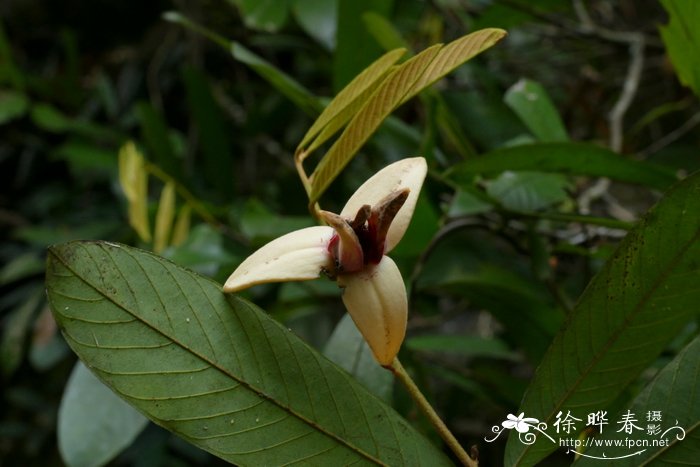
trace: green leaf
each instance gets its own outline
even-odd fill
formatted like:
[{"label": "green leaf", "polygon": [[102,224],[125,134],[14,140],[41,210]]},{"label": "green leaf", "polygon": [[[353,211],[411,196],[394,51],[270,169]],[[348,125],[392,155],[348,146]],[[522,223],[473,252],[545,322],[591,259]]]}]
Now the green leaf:
[{"label": "green leaf", "polygon": [[297,105],[301,109],[308,114],[315,117],[321,110],[321,106],[316,97],[295,80],[279,69],[263,59],[237,42],[233,41],[230,44],[230,51],[235,59],[247,65],[251,68],[276,89]]},{"label": "green leaf", "polygon": [[289,0],[229,0],[237,5],[240,9],[246,26],[252,29],[256,29],[268,32],[275,32],[281,28],[286,22],[288,16]]},{"label": "green leaf", "polygon": [[20,365],[24,357],[25,345],[26,339],[29,333],[34,315],[39,305],[43,299],[43,292],[34,287],[26,299],[4,319],[2,333],[0,336],[0,369],[3,376],[7,377],[11,376]]},{"label": "green leaf", "polygon": [[48,104],[39,103],[32,106],[31,113],[31,117],[34,123],[41,129],[54,133],[62,133],[71,129],[73,123],[70,118],[54,107]]},{"label": "green leaf", "polygon": [[457,190],[450,202],[447,212],[447,216],[452,218],[466,216],[470,216],[483,213],[488,212],[494,209],[494,205],[485,201],[482,197],[478,196],[471,191],[461,190]]},{"label": "green leaf", "polygon": [[[647,414],[651,411],[658,411],[662,417],[661,421],[652,423],[661,427],[661,432],[655,436],[640,431],[635,438],[652,440],[666,439],[670,442],[665,446],[651,446],[644,448],[641,454],[629,458],[616,460],[614,465],[634,467],[641,465],[692,465],[697,462],[700,443],[700,357],[700,337],[696,337],[667,365],[655,377],[635,399],[629,408],[632,413],[637,415],[639,422],[645,422]],[[593,448],[584,452],[588,456],[602,457],[603,451],[607,457],[623,456],[642,449],[618,448],[614,446],[604,448]],[[610,426],[610,435],[598,436],[602,439],[621,440],[631,437],[623,432],[618,432]],[[576,462],[576,467],[599,466],[601,462],[597,459],[583,458]],[[616,416],[611,416],[608,420],[619,420],[626,410]],[[673,426],[680,427],[671,429],[664,437],[660,435]]]},{"label": "green leaf", "polygon": [[452,42],[445,46],[437,44],[427,49],[400,65],[386,77],[377,89],[354,116],[344,131],[321,160],[311,176],[312,187],[309,195],[310,203],[316,202],[334,179],[375,131],[386,117],[401,104],[469,59],[494,44],[505,35],[504,31],[491,29],[475,32]]},{"label": "green leaf", "polygon": [[338,10],[338,6],[339,0],[294,0],[292,11],[297,21],[304,31],[316,40],[328,50],[331,51],[335,48]]},{"label": "green leaf", "polygon": [[68,467],[98,467],[106,464],[132,443],[141,431],[146,427],[149,420],[116,395],[93,375],[82,363],[78,362],[74,367],[65,389],[58,414],[58,442],[61,456]]},{"label": "green leaf", "polygon": [[494,358],[510,360],[517,360],[517,355],[512,352],[503,341],[491,338],[484,338],[476,336],[460,335],[423,335],[407,339],[405,343],[406,347],[414,351],[431,352],[442,352],[471,357],[477,357]]},{"label": "green leaf", "polygon": [[146,252],[107,242],[73,242],[49,248],[47,271],[48,301],[69,345],[103,382],[158,424],[169,429],[199,447],[237,465],[280,465],[294,462],[320,465],[375,464],[402,465],[449,465],[449,460],[393,411],[368,392],[347,373],[328,361],[257,307],[232,295],[223,295],[220,285]]},{"label": "green leaf", "polygon": [[569,185],[568,180],[563,175],[534,172],[517,172],[505,171],[494,180],[487,182],[486,189],[488,195],[500,202],[505,208],[516,211],[532,211],[542,209],[564,201],[568,198],[566,189]]},{"label": "green leaf", "polygon": [[382,51],[365,26],[362,17],[366,12],[372,11],[389,17],[394,0],[339,0],[338,7],[338,18],[336,34],[336,46],[333,61],[334,90],[339,90],[346,86],[350,81],[373,61]]},{"label": "green leaf", "polygon": [[556,108],[551,101],[544,87],[537,82],[525,79],[521,79],[506,92],[504,99],[506,103],[519,117],[537,139],[543,142],[561,142],[569,140],[567,133]]},{"label": "green leaf", "polygon": [[[633,379],[653,361],[670,341],[697,311],[697,304],[700,299],[700,215],[700,173],[696,173],[675,186],[640,222],[637,228],[629,233],[603,268],[588,285],[566,325],[557,336],[540,365],[519,410],[550,425],[558,412],[570,410],[575,417],[585,419],[587,412],[605,410]],[[505,465],[532,465],[557,447],[542,437],[530,446],[523,445],[512,435],[507,444]]]},{"label": "green leaf", "polygon": [[470,182],[475,175],[490,177],[505,171],[536,171],[610,178],[618,181],[643,185],[662,190],[667,188],[677,180],[676,175],[668,168],[625,158],[609,150],[588,143],[538,143],[498,149],[482,156],[456,165],[448,171],[447,176],[460,183]]},{"label": "green leaf", "polygon": [[389,51],[393,49],[403,48],[408,50],[409,46],[394,25],[384,16],[371,11],[363,14],[362,18],[369,32],[381,46],[385,50]]},{"label": "green leaf", "polygon": [[[404,48],[388,52],[380,57],[357,76],[342,90],[334,98],[315,121],[299,144],[297,150],[303,148],[316,137],[312,148],[307,148],[307,152],[310,152],[327,140],[348,122],[356,112],[369,97],[371,92],[380,81],[385,77],[391,66],[399,60],[405,53]],[[318,134],[325,129],[322,138]]]},{"label": "green leaf", "polygon": [[136,113],[140,122],[142,132],[146,145],[149,150],[147,154],[157,166],[169,175],[181,181],[181,163],[176,156],[176,153],[169,134],[169,129],[164,117],[150,104],[146,102],[140,102],[135,106]]},{"label": "green leaf", "polygon": [[21,117],[26,113],[29,106],[29,101],[25,94],[13,91],[0,91],[0,125]]},{"label": "green leaf", "polygon": [[390,372],[380,366],[376,361],[367,343],[360,333],[349,314],[345,314],[337,325],[326,344],[323,353],[328,358],[351,374],[370,391],[385,401],[391,401],[393,385],[393,378]]},{"label": "green leaf", "polygon": [[700,96],[700,32],[696,26],[700,21],[700,3],[684,0],[661,0],[662,4],[669,13],[670,21],[668,25],[660,27],[660,32],[671,60],[681,82],[693,90],[696,96]]},{"label": "green leaf", "polygon": [[182,71],[184,80],[188,103],[197,126],[201,148],[201,161],[196,163],[197,167],[201,167],[208,184],[214,186],[220,196],[226,199],[232,197],[234,192],[234,186],[232,172],[231,156],[234,152],[230,139],[231,131],[224,119],[220,109],[215,100],[206,77],[202,72],[191,67],[187,67]]}]

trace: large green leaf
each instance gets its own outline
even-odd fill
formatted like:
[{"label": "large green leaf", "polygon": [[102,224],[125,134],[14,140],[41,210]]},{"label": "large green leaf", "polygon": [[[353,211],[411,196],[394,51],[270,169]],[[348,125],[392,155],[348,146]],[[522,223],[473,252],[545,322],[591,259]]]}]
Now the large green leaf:
[{"label": "large green leaf", "polygon": [[[600,466],[600,457],[607,456],[608,458],[628,455],[632,452],[642,451],[639,455],[616,460],[616,466],[665,465],[693,465],[700,457],[700,360],[700,336],[696,338],[684,348],[672,362],[668,364],[636,398],[628,410],[637,416],[641,427],[648,427],[647,415],[651,412],[659,412],[660,420],[653,420],[653,425],[657,425],[660,429],[655,435],[650,435],[647,431],[636,432],[635,439],[657,440],[662,439],[669,440],[662,446],[651,446],[636,448],[608,446],[604,448],[595,448],[585,451],[586,457],[575,463],[577,467]],[[630,437],[624,431],[620,432],[610,426],[610,436],[604,431],[600,438],[607,440],[622,440]],[[610,417],[610,421],[621,419],[622,414]]]},{"label": "large green leaf", "polygon": [[700,32],[697,26],[700,21],[700,3],[696,1],[678,0],[660,0],[668,12],[670,17],[669,25],[660,27],[660,32],[671,60],[682,83],[692,89],[696,95],[700,96]]},{"label": "large green leaf", "polygon": [[159,425],[164,426],[194,444],[237,465],[279,465],[293,463],[324,465],[371,464],[406,465],[448,465],[448,459],[399,416],[356,382],[351,376],[324,358],[257,307],[235,296],[222,294],[220,285],[149,253],[121,245],[103,242],[73,242],[49,248],[47,271],[47,287],[50,305],[69,345],[104,383]]},{"label": "large green leaf", "polygon": [[[606,409],[631,381],[656,358],[668,342],[697,311],[700,295],[700,218],[700,173],[696,173],[680,183],[645,216],[637,227],[629,233],[603,268],[593,279],[581,297],[567,324],[556,337],[540,365],[518,411],[547,423],[550,427],[558,412],[570,411],[575,417],[585,420],[588,413]],[[505,465],[532,465],[558,447],[542,436],[532,445],[524,445],[512,433],[507,444]]]},{"label": "large green leaf", "polygon": [[658,189],[666,189],[677,180],[675,174],[668,168],[625,158],[607,149],[587,143],[538,143],[502,148],[488,153],[483,156],[463,162],[453,167],[448,173],[449,177],[459,182],[470,181],[474,175],[492,176],[508,170],[519,171],[529,170],[577,175],[608,177],[615,180],[643,185]]},{"label": "large green leaf", "polygon": [[492,46],[505,35],[504,31],[497,29],[486,29],[469,34],[446,45],[436,44],[398,66],[383,81],[354,116],[338,139],[334,143],[318,165],[311,176],[312,186],[309,195],[311,203],[315,203],[330,184],[379,126],[386,117],[401,104],[474,56]]}]

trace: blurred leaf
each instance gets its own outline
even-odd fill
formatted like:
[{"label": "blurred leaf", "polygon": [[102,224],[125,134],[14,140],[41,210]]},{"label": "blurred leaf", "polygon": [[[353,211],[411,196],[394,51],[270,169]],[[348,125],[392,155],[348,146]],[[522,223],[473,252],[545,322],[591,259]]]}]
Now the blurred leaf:
[{"label": "blurred leaf", "polygon": [[26,339],[35,313],[39,305],[43,299],[43,290],[34,287],[20,306],[11,311],[4,324],[0,338],[0,367],[5,378],[11,376],[20,365],[24,356],[25,346]]},{"label": "blurred leaf", "polygon": [[382,15],[390,16],[393,0],[339,0],[338,7],[338,20],[336,34],[336,46],[333,58],[333,86],[336,91],[345,87],[354,77],[360,73],[383,52],[368,31],[361,17],[369,11]]},{"label": "blurred leaf", "polygon": [[503,337],[526,354],[531,362],[535,363],[540,361],[563,319],[563,313],[543,300],[535,291],[532,285],[512,272],[491,266],[484,266],[479,270],[454,277],[446,277],[443,282],[430,287],[468,299],[473,308],[486,310],[494,316],[503,327]]},{"label": "blurred leaf", "polygon": [[386,117],[402,103],[480,52],[491,46],[504,35],[504,31],[489,29],[478,31],[456,40],[445,46],[436,45],[429,48],[400,65],[386,77],[377,89],[354,116],[343,132],[324,156],[311,176],[312,185],[309,197],[311,203],[316,202],[330,184],[379,126]]},{"label": "blurred leaf", "polygon": [[180,209],[173,231],[171,243],[174,246],[180,246],[188,237],[190,230],[192,207],[188,204],[184,204]]},{"label": "blurred leaf", "polygon": [[448,217],[454,218],[456,217],[469,216],[488,212],[494,209],[494,206],[469,191],[461,190],[457,190],[450,202],[447,212]]},{"label": "blurred leaf", "polygon": [[44,306],[34,323],[29,359],[33,367],[39,371],[44,371],[52,367],[68,355],[69,349],[65,342],[59,334],[57,325],[48,306]]},{"label": "blurred leaf", "polygon": [[196,445],[232,463],[255,465],[313,461],[325,465],[339,465],[357,462],[376,462],[395,466],[407,463],[449,465],[449,460],[399,416],[340,369],[314,351],[257,307],[232,295],[223,295],[220,285],[141,250],[103,242],[74,242],[50,248],[47,269],[47,286],[50,305],[69,344],[91,368],[111,388],[152,419]]},{"label": "blurred leaf", "polygon": [[[684,433],[675,427],[664,436],[655,437],[645,433],[649,439],[669,439],[667,446],[648,446],[637,456],[616,460],[614,464],[621,466],[656,465],[692,465],[697,462],[700,442],[700,377],[700,337],[695,337],[669,364],[664,367],[634,400],[629,408],[633,414],[647,414],[651,411],[661,411],[662,419],[658,425],[665,431],[674,426],[684,429]],[[614,443],[604,450],[597,448],[591,448],[586,451],[586,455],[601,457],[605,455],[609,457],[628,455],[631,448],[617,449]],[[603,432],[602,439],[623,440],[631,436],[623,432],[611,429],[609,435]],[[583,467],[601,464],[597,459],[581,458],[575,465]],[[609,420],[620,420],[622,413],[615,417]]]},{"label": "blurred leaf", "polygon": [[376,362],[368,345],[360,333],[349,314],[346,313],[336,326],[323,351],[324,355],[352,375],[371,392],[381,399],[387,402],[391,401],[393,385],[393,378],[390,372],[383,368]]},{"label": "blurred leaf", "polygon": [[669,13],[670,19],[669,24],[659,28],[663,40],[672,63],[681,82],[692,89],[696,96],[700,96],[700,32],[696,26],[700,21],[700,3],[678,0],[661,0],[662,4]]},{"label": "blurred leaf", "polygon": [[5,90],[0,90],[0,126],[8,122],[21,117],[27,112],[29,105],[29,101],[25,94],[20,92]]},{"label": "blurred leaf", "polygon": [[1,267],[0,272],[0,286],[9,284],[41,273],[45,269],[44,261],[40,259],[36,253],[32,252],[28,252],[16,256]]},{"label": "blurred leaf", "polygon": [[297,21],[305,32],[315,39],[329,51],[331,51],[335,48],[337,24],[338,20],[338,6],[339,0],[294,0],[292,10]]},{"label": "blurred leaf", "polygon": [[288,11],[290,4],[290,0],[229,0],[237,5],[241,10],[245,25],[250,28],[270,32],[275,32],[281,28],[286,22],[288,15]]},{"label": "blurred leaf", "polygon": [[418,256],[423,252],[434,236],[439,229],[439,216],[435,209],[428,199],[426,193],[421,193],[417,201],[413,216],[406,232],[401,241],[392,251],[392,256]]},{"label": "blurred leaf", "polygon": [[130,224],[144,242],[150,242],[151,238],[150,228],[148,214],[148,175],[143,157],[133,142],[129,142],[122,146],[119,152],[119,181],[128,203],[129,221]]},{"label": "blurred leaf", "polygon": [[295,80],[276,67],[271,64],[249,50],[235,41],[231,43],[230,49],[234,58],[250,67],[281,93],[287,97],[306,113],[312,116],[316,116],[321,110],[321,106],[316,97]]},{"label": "blurred leaf", "polygon": [[[559,411],[569,411],[578,418],[584,418],[587,412],[605,409],[645,367],[651,364],[671,339],[696,312],[700,293],[700,215],[700,173],[696,173],[678,184],[655,206],[625,238],[600,272],[596,275],[580,298],[565,327],[560,331],[538,369],[519,410],[550,425]],[[557,447],[538,439],[531,447],[524,445],[511,435],[506,450],[506,464],[535,463]]]},{"label": "blurred leaf", "polygon": [[65,389],[58,414],[58,443],[62,459],[70,467],[98,467],[106,464],[115,457],[135,439],[148,423],[147,419],[114,393],[94,376],[81,362],[76,362]]},{"label": "blurred leaf", "polygon": [[[367,100],[375,88],[386,76],[392,65],[398,61],[405,52],[402,48],[388,52],[380,57],[357,76],[344,88],[340,91],[326,107],[310,128],[298,146],[297,150],[306,146],[315,138],[312,145],[305,150],[309,153],[326,141],[348,122]],[[302,161],[306,156],[301,157]]]},{"label": "blurred leaf", "polygon": [[449,170],[447,176],[458,182],[470,182],[474,175],[490,177],[506,171],[529,171],[550,172],[573,175],[584,175],[596,177],[606,177],[623,182],[639,184],[662,190],[667,188],[678,179],[668,168],[625,158],[607,149],[587,143],[537,143],[498,149],[480,157],[459,163]]},{"label": "blurred leaf", "polygon": [[184,242],[180,245],[165,251],[169,259],[175,262],[179,265],[193,270],[198,273],[211,277],[216,277],[219,273],[222,265],[233,265],[237,259],[224,249],[222,234],[207,224],[199,224],[192,229]]},{"label": "blurred leaf", "polygon": [[154,233],[153,250],[156,254],[163,251],[167,245],[172,233],[172,229],[175,216],[175,187],[173,182],[167,182],[162,190],[156,216]]},{"label": "blurred leaf", "polygon": [[31,111],[31,117],[34,123],[41,129],[54,133],[62,133],[68,131],[72,125],[72,120],[64,114],[54,107],[48,104],[39,103],[33,105]]},{"label": "blurred leaf", "polygon": [[383,49],[388,51],[401,48],[406,49],[410,48],[399,32],[391,22],[389,22],[385,16],[370,11],[361,16],[364,22],[368,31],[375,39]]},{"label": "blurred leaf", "polygon": [[216,188],[220,196],[225,199],[232,197],[234,192],[232,156],[234,153],[230,138],[230,131],[213,96],[205,75],[201,72],[191,67],[187,67],[182,71],[187,93],[188,103],[197,126],[201,148],[201,161],[196,164],[203,170],[207,184]]},{"label": "blurred leaf", "polygon": [[570,184],[568,180],[563,175],[532,172],[516,172],[506,171],[498,176],[495,180],[487,181],[486,190],[489,196],[499,201],[505,208],[516,211],[532,211],[542,209],[564,201],[568,198],[566,191]]},{"label": "blurred leaf", "polygon": [[493,338],[485,338],[476,336],[435,334],[437,335],[424,335],[408,338],[404,344],[410,349],[414,351],[431,352],[442,352],[460,355],[470,357],[479,357],[512,360],[517,359],[517,355],[513,353],[503,341]]},{"label": "blurred leaf", "polygon": [[116,171],[117,160],[114,149],[107,149],[97,144],[85,142],[79,139],[71,139],[57,148],[54,154],[58,158],[66,160],[69,164],[76,177],[78,177],[86,171],[95,171],[111,175]]},{"label": "blurred leaf", "polygon": [[504,100],[519,117],[537,139],[542,142],[563,142],[568,140],[567,132],[556,108],[551,101],[544,87],[537,82],[521,78],[517,83],[510,87],[505,95]]},{"label": "blurred leaf", "polygon": [[10,85],[17,91],[23,91],[25,88],[25,81],[26,79],[19,67],[15,63],[12,54],[12,48],[9,40],[5,32],[5,29],[2,22],[0,22],[0,83],[6,83]]},{"label": "blurred leaf", "polygon": [[243,212],[240,217],[240,228],[243,234],[255,245],[261,245],[284,234],[307,227],[314,225],[313,221],[307,216],[282,216],[269,210],[262,202],[252,197],[246,202]]},{"label": "blurred leaf", "polygon": [[181,178],[181,166],[180,162],[177,158],[169,133],[168,127],[164,117],[150,104],[146,102],[140,102],[135,105],[136,114],[140,123],[143,138],[149,151],[149,155],[157,166],[166,173],[179,181]]}]

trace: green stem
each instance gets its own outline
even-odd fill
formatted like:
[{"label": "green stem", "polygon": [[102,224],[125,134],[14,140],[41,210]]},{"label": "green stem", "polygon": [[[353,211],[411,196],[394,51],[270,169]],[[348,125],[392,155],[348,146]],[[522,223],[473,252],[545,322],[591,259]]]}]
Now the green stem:
[{"label": "green stem", "polygon": [[424,413],[436,429],[438,433],[464,466],[473,467],[478,467],[478,460],[472,459],[462,447],[457,440],[437,414],[415,383],[405,370],[396,357],[388,368],[406,388],[419,409]]},{"label": "green stem", "polygon": [[615,219],[576,214],[549,212],[538,212],[516,211],[507,211],[509,215],[537,219],[544,219],[556,221],[577,223],[601,226],[614,229],[627,230],[633,229],[636,224]]}]

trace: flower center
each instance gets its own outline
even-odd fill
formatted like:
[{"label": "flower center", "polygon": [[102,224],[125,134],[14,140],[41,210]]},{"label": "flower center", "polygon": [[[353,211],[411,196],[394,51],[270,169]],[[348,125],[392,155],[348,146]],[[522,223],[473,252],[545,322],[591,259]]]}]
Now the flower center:
[{"label": "flower center", "polygon": [[410,190],[405,188],[391,193],[373,206],[363,205],[356,214],[354,219],[348,220],[330,212],[322,211],[321,214],[329,225],[334,228],[336,232],[329,243],[328,250],[335,260],[336,266],[335,274],[345,274],[357,272],[372,264],[378,264],[384,255],[388,231],[394,218],[407,199]]}]

